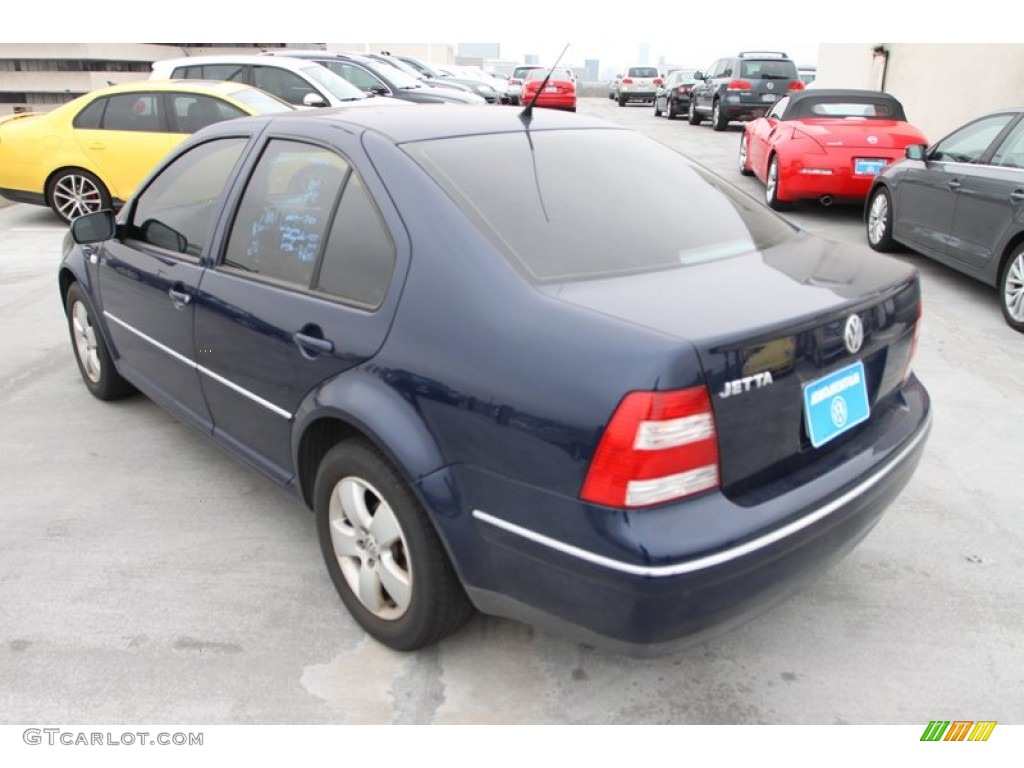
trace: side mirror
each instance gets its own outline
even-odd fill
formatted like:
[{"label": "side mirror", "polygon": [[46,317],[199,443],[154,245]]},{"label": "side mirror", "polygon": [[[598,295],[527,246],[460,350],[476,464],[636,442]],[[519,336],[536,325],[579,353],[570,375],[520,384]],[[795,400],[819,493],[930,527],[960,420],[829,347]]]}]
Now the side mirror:
[{"label": "side mirror", "polygon": [[328,102],[319,93],[309,92],[303,97],[302,102],[304,106],[311,107],[324,107],[328,106]]},{"label": "side mirror", "polygon": [[110,210],[102,210],[97,212],[84,215],[74,219],[70,225],[70,233],[74,242],[81,245],[101,242],[112,239],[116,233],[115,214]]},{"label": "side mirror", "polygon": [[378,96],[385,96],[389,95],[388,89],[382,85],[377,85],[369,88],[369,92],[370,92]]},{"label": "side mirror", "polygon": [[921,161],[925,159],[926,151],[925,145],[917,144],[906,146],[905,155],[907,159]]},{"label": "side mirror", "polygon": [[185,236],[162,222],[151,218],[142,224],[141,231],[146,242],[165,249],[180,253],[187,253],[188,242]]},{"label": "side mirror", "polygon": [[707,79],[706,78],[705,74],[700,71],[698,71],[693,74],[694,81],[695,80],[703,81]]}]

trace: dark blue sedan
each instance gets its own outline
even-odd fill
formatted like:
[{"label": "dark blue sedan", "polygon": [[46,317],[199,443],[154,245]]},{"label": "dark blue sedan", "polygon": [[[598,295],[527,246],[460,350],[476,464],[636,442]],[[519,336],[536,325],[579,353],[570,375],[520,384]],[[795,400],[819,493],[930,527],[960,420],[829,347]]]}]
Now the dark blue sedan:
[{"label": "dark blue sedan", "polygon": [[808,235],[682,155],[628,130],[575,114],[426,106],[412,118],[395,110],[322,110],[222,123],[198,133],[167,158],[119,213],[99,212],[73,222],[58,277],[83,383],[100,399],[115,399],[137,389],[303,499],[313,510],[328,571],[345,605],[369,634],[395,649],[418,649],[455,631],[475,609],[555,628],[584,641],[635,653],[661,652],[748,617],[781,600],[855,546],[908,481],[923,451],[930,422],[929,395],[911,371],[922,305],[917,272],[898,261]]}]

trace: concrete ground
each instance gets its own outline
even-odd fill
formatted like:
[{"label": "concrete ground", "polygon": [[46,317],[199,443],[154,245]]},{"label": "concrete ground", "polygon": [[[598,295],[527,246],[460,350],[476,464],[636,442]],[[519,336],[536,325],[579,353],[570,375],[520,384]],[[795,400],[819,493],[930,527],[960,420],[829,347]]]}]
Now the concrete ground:
[{"label": "concrete ground", "polygon": [[[898,256],[922,270],[926,306],[917,370],[934,398],[934,430],[916,477],[873,532],[848,558],[803,592],[751,623],[674,656],[641,661],[604,654],[520,624],[481,616],[437,647],[413,654],[397,654],[368,639],[343,609],[321,563],[312,517],[301,504],[141,396],[110,405],[92,399],[78,378],[54,279],[65,230],[48,210],[18,204],[0,207],[0,313],[0,471],[4,480],[0,523],[0,723],[453,723],[902,724],[924,726],[933,719],[1024,722],[1024,520],[1020,482],[1022,412],[1024,408],[1024,338],[1003,323],[994,291],[910,253]],[[649,106],[621,107],[606,99],[588,99],[579,110],[622,122],[692,155],[760,199],[763,187],[735,169],[740,126],[723,133],[654,117]],[[799,225],[829,237],[864,243],[859,208],[806,206],[787,215]]]}]

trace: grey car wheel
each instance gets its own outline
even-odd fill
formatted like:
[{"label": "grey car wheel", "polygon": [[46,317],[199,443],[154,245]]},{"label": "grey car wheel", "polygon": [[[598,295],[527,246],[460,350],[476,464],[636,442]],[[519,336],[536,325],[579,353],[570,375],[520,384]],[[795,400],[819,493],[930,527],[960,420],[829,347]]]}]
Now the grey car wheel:
[{"label": "grey car wheel", "polygon": [[675,102],[671,97],[666,97],[666,113],[667,119],[671,120],[675,120],[678,115],[678,113]]},{"label": "grey car wheel", "polygon": [[105,186],[93,173],[80,169],[65,169],[57,174],[50,180],[47,191],[47,200],[54,213],[66,223],[77,217],[111,207],[111,199]]},{"label": "grey car wheel", "polygon": [[1000,285],[1001,307],[1006,322],[1015,330],[1019,332],[1024,332],[1024,245],[1018,245],[1011,254],[1004,268]]},{"label": "grey car wheel", "polygon": [[69,287],[65,303],[68,325],[74,351],[83,382],[94,396],[102,400],[114,400],[130,394],[134,389],[116,370],[101,332],[94,322],[94,313],[77,281]]},{"label": "grey car wheel", "polygon": [[658,101],[657,96],[654,100],[654,116],[659,118],[662,114],[662,110],[658,107]]},{"label": "grey car wheel", "polygon": [[892,234],[892,206],[891,197],[886,187],[879,187],[872,195],[869,202],[866,223],[866,232],[869,245],[875,250],[881,252],[890,252],[896,249]]},{"label": "grey car wheel", "polygon": [[397,650],[415,650],[437,641],[459,628],[472,615],[472,608],[447,557],[446,552],[418,499],[388,460],[373,445],[358,438],[338,444],[326,454],[319,467],[315,481],[314,504],[322,553],[334,585],[350,613],[373,638]]}]

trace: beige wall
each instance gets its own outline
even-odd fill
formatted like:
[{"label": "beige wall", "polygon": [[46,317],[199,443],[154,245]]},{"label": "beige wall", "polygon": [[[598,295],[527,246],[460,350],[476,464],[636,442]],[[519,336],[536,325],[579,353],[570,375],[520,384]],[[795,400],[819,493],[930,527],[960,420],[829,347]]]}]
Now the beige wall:
[{"label": "beige wall", "polygon": [[[909,120],[922,130],[932,143],[960,125],[987,112],[1007,107],[1024,106],[1024,44],[952,44],[886,43],[881,45],[889,52],[887,65],[884,69],[885,89],[903,103]],[[820,45],[815,87],[881,88],[884,59],[874,53],[878,43]]]}]

